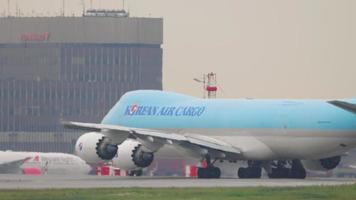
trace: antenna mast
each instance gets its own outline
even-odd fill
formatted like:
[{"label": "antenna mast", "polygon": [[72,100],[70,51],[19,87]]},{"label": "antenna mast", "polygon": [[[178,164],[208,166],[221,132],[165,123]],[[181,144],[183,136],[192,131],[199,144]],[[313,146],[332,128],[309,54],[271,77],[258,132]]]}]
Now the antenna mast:
[{"label": "antenna mast", "polygon": [[65,14],[65,0],[62,0],[62,15],[64,18]]},{"label": "antenna mast", "polygon": [[16,12],[16,17],[19,17],[19,12],[18,3],[16,1],[16,10],[15,14]]},{"label": "antenna mast", "polygon": [[85,9],[86,11],[85,7],[85,3],[84,0],[82,0],[82,5],[83,9],[82,12],[82,16],[86,15],[85,14]]},{"label": "antenna mast", "polygon": [[10,16],[10,0],[8,0],[7,7],[7,14],[9,18]]}]

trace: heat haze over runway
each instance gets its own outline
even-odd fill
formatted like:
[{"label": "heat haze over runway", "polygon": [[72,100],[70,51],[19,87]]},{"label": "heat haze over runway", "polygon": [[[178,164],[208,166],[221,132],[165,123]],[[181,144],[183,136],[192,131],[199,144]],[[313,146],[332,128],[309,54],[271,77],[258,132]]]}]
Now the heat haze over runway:
[{"label": "heat haze over runway", "polygon": [[342,185],[349,184],[356,184],[356,179],[321,178],[311,178],[303,180],[289,179],[203,179],[183,178],[161,177],[111,177],[89,176],[74,176],[68,177],[51,175],[39,176],[34,176],[12,175],[4,174],[6,175],[0,175],[0,189],[46,189],[55,188],[59,189],[66,188],[113,188],[136,187],[168,188],[171,187],[289,187],[312,186]]}]

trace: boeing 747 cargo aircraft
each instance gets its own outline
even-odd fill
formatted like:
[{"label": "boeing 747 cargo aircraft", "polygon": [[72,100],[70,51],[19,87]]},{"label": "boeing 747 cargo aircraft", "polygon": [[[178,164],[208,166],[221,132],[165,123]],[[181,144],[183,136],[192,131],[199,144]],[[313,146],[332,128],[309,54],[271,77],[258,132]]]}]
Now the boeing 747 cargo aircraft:
[{"label": "boeing 747 cargo aircraft", "polygon": [[218,160],[234,162],[242,160],[247,161],[247,167],[242,167],[237,170],[239,178],[260,178],[262,169],[266,170],[270,178],[306,178],[306,169],[317,170],[330,170],[335,168],[339,163],[342,157],[351,149],[356,147],[356,99],[332,100],[264,100],[242,99],[202,99],[170,92],[146,90],[127,92],[108,113],[100,123],[64,122],[66,127],[90,131],[79,138],[76,147],[77,154],[89,163],[95,163],[110,160],[117,156],[116,165],[122,169],[129,170],[135,170],[147,167],[153,162],[155,152],[165,145],[170,145],[181,151],[184,155],[202,159],[207,162],[207,167],[198,169],[198,178],[219,178],[221,173],[219,168],[213,165]]}]

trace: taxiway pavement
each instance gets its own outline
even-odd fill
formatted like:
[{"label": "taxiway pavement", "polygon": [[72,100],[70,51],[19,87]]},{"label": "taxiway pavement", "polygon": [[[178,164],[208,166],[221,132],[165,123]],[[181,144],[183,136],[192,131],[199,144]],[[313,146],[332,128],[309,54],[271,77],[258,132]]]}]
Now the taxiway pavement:
[{"label": "taxiway pavement", "polygon": [[178,178],[166,177],[115,177],[93,176],[57,176],[53,175],[35,176],[31,176],[7,174],[2,174],[0,177],[0,189],[29,189],[72,188],[109,188],[132,187],[166,188],[169,187],[287,187],[310,186],[335,185],[356,184],[356,179],[321,178],[309,178],[304,180],[292,179],[211,179]]}]

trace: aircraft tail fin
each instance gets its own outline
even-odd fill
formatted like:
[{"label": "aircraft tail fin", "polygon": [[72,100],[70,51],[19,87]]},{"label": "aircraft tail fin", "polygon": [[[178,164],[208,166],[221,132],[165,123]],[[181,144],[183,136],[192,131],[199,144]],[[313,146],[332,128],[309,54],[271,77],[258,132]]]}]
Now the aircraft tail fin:
[{"label": "aircraft tail fin", "polygon": [[329,103],[340,108],[353,113],[356,114],[356,104],[347,102],[345,101],[335,100],[331,100],[333,101],[328,101],[328,103]]}]

